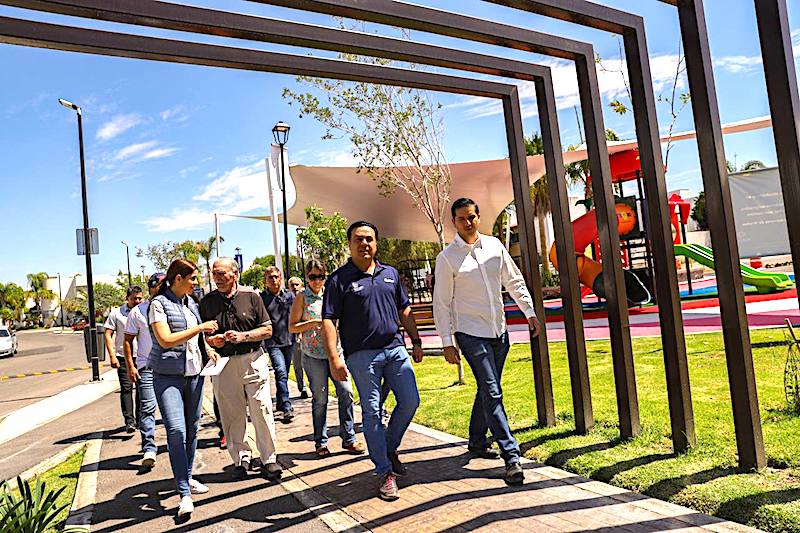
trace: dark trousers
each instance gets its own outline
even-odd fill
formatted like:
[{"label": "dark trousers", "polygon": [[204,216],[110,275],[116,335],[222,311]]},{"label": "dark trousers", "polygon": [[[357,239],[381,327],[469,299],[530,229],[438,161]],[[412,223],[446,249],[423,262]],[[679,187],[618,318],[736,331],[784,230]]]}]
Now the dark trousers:
[{"label": "dark trousers", "polygon": [[134,386],[128,374],[124,359],[120,361],[120,365],[117,369],[120,386],[120,400],[121,410],[124,420],[124,425],[133,425],[138,427],[139,415],[133,396]]},{"label": "dark trousers", "polygon": [[455,337],[459,347],[474,375],[477,385],[477,391],[472,410],[469,431],[469,444],[479,448],[488,446],[487,431],[490,430],[500,449],[501,455],[507,464],[519,462],[520,452],[517,442],[511,432],[503,403],[501,381],[504,364],[510,347],[507,332],[496,338],[484,338],[456,332]]},{"label": "dark trousers", "polygon": [[267,349],[269,357],[271,361],[275,376],[276,402],[276,410],[284,412],[292,410],[292,404],[289,397],[288,378],[288,374],[292,361],[292,355],[293,345],[278,347],[271,347]]}]

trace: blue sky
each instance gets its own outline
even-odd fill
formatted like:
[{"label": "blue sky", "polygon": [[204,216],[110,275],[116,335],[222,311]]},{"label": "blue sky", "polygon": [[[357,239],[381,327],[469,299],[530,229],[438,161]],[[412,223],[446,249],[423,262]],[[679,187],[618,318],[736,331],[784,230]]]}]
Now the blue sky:
[{"label": "blue sky", "polygon": [[[281,119],[293,124],[288,150],[290,162],[308,165],[349,165],[353,162],[348,141],[322,141],[323,130],[310,118],[300,119],[281,97],[282,88],[298,86],[292,76],[227,70],[0,45],[0,62],[7,77],[0,88],[0,149],[3,198],[3,259],[0,263],[0,281],[23,283],[27,272],[45,271],[65,275],[83,271],[83,259],[75,255],[75,228],[82,225],[75,114],[57,104],[57,98],[66,98],[84,107],[91,225],[99,228],[101,253],[94,257],[95,273],[112,274],[125,267],[124,239],[134,247],[170,240],[203,239],[213,234],[212,212],[263,214],[267,203],[262,170],[274,123]],[[769,114],[752,0],[706,2],[722,121],[726,123]],[[445,107],[445,149],[450,162],[503,158],[507,155],[502,118],[494,101],[438,93],[436,97]],[[592,42],[610,68],[618,67],[618,40],[610,34],[503,8],[475,0],[420,0],[426,5]],[[678,51],[678,23],[674,8],[658,1],[608,0],[601,3],[644,15],[657,96],[674,76]],[[574,70],[564,61],[414,32],[416,40],[539,62],[553,67],[560,112],[562,140],[565,146],[579,141],[573,105],[578,102]],[[272,252],[271,230],[267,223],[223,218],[224,254],[240,246],[247,262],[255,256]],[[727,157],[740,163],[753,158],[774,166],[776,160],[770,129],[726,137]],[[0,15],[208,42],[242,46],[242,42],[93,22],[0,7]],[[694,141],[677,142],[670,156],[668,188],[702,189]],[[197,0],[195,5],[332,26],[331,18],[241,1]],[[521,92],[527,134],[538,130],[533,88],[524,83]],[[625,96],[621,78],[617,73],[600,73],[604,101]],[[633,137],[632,116],[618,116],[606,107],[605,122],[625,138]],[[248,47],[330,57],[329,53],[249,42]],[[691,109],[687,108],[676,123],[676,132],[693,129]],[[152,268],[146,259],[131,257],[133,271]],[[660,106],[660,127],[666,128],[670,120],[666,106]],[[790,5],[792,28],[800,28],[800,13]],[[395,30],[375,26],[369,30],[395,36]]]}]

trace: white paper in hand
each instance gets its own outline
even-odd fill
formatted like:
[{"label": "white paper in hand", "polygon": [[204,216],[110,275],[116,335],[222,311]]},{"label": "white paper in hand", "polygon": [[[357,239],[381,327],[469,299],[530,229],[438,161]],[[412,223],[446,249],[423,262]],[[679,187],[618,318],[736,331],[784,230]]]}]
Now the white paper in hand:
[{"label": "white paper in hand", "polygon": [[229,358],[227,357],[219,357],[216,363],[212,360],[209,360],[205,367],[201,372],[200,375],[205,376],[215,376],[219,375],[227,363]]}]

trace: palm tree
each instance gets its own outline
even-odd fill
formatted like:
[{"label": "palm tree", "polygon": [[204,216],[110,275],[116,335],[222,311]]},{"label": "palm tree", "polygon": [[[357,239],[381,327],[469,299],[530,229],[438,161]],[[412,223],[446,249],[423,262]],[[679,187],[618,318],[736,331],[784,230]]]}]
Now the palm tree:
[{"label": "palm tree", "polygon": [[[545,231],[545,222],[547,215],[551,213],[551,206],[548,186],[547,175],[545,174],[538,179],[530,188],[531,199],[534,207],[534,213],[537,217],[538,227],[540,257],[542,265],[542,272],[543,276],[549,276],[550,270],[547,242]],[[526,150],[526,155],[539,155],[544,152],[543,143],[540,133],[535,133],[529,138],[524,139]]]},{"label": "palm tree", "polygon": [[52,291],[46,288],[46,282],[49,276],[46,272],[41,272],[37,273],[29,273],[27,276],[28,283],[30,287],[30,290],[26,292],[26,296],[34,299],[40,315],[43,319],[43,310],[42,303],[44,299],[51,299],[55,297],[55,293]]},{"label": "palm tree", "polygon": [[[214,253],[216,245],[216,236],[212,236],[204,241],[197,241],[195,244],[195,249],[199,258],[203,259],[205,263],[209,292],[211,289],[211,257]],[[224,240],[220,235],[219,240],[222,241]]]}]

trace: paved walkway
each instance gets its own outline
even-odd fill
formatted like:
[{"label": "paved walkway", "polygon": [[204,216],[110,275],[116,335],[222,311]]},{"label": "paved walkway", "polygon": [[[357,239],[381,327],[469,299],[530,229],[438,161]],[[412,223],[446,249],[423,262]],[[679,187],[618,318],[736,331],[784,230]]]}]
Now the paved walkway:
[{"label": "paved walkway", "polygon": [[[400,453],[410,472],[400,480],[401,499],[387,504],[375,497],[377,483],[368,457],[343,454],[333,426],[330,458],[316,459],[311,434],[310,400],[295,400],[296,419],[290,425],[278,424],[280,446],[279,460],[289,470],[280,485],[271,484],[254,475],[242,482],[231,481],[228,453],[216,448],[216,432],[205,415],[196,469],[197,477],[212,489],[209,494],[196,497],[196,512],[182,530],[217,531],[292,530],[305,532],[332,529],[336,531],[468,531],[498,528],[505,531],[645,531],[668,530],[695,531],[743,531],[747,528],[552,468],[525,462],[526,480],[524,487],[507,487],[500,479],[503,462],[469,458],[461,439],[413,425],[405,439]],[[158,440],[162,445],[157,468],[147,474],[138,471],[138,437],[132,440],[117,433],[107,434],[103,443],[92,531],[142,530],[161,531],[174,527],[173,517],[177,503],[164,446],[163,426],[159,426]],[[329,421],[336,421],[335,400],[329,404]]]}]

